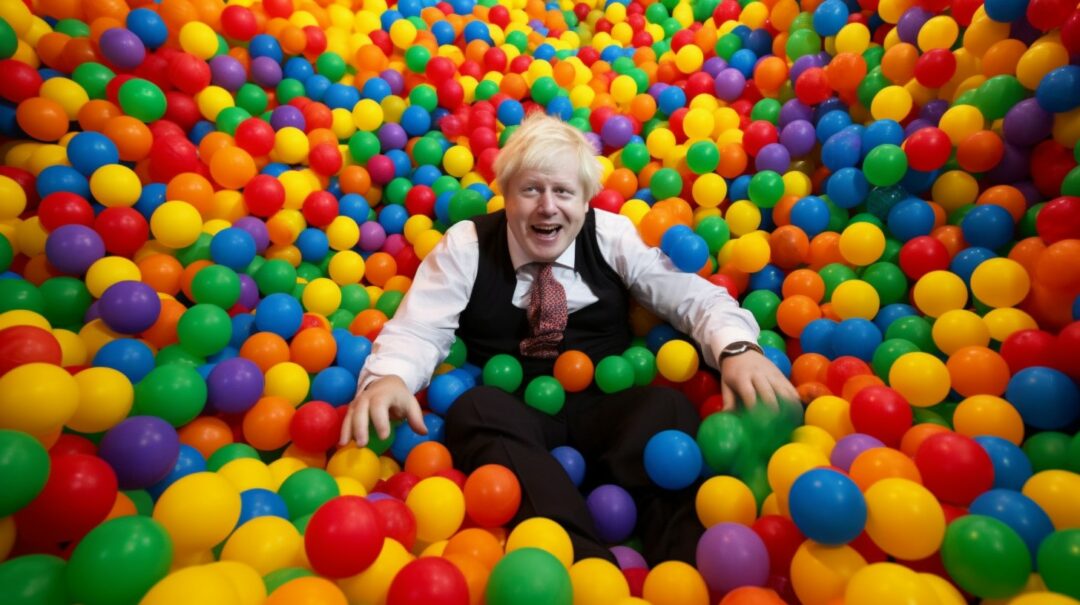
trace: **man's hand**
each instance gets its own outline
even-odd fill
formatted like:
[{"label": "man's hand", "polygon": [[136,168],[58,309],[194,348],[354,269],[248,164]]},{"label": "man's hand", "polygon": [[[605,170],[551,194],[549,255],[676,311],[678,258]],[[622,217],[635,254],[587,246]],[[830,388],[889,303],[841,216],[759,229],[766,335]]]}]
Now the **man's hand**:
[{"label": "man's hand", "polygon": [[427,429],[424,423],[420,404],[401,379],[396,376],[386,376],[371,383],[351,401],[341,429],[340,445],[345,446],[352,437],[360,448],[367,445],[369,437],[369,419],[380,439],[387,439],[390,434],[390,421],[404,418],[418,434],[427,435]]},{"label": "man's hand", "polygon": [[774,409],[778,408],[778,400],[799,401],[799,396],[797,390],[776,366],[763,355],[753,350],[725,358],[720,366],[722,394],[725,411],[735,410],[736,400],[741,399],[746,407],[754,406],[760,400]]}]

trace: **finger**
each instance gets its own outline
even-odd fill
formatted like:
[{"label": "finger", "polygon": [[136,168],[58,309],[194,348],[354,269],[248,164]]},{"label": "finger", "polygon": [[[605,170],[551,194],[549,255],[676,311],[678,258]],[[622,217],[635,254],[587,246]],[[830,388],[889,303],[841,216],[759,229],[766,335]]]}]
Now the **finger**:
[{"label": "finger", "polygon": [[344,447],[348,443],[352,436],[352,423],[354,415],[355,401],[350,403],[347,411],[341,426],[339,445]]},{"label": "finger", "polygon": [[743,403],[745,407],[749,408],[754,406],[757,403],[756,398],[756,392],[752,380],[749,378],[744,378],[733,387],[736,393]]},{"label": "finger", "polygon": [[355,439],[358,447],[363,447],[367,445],[369,440],[369,430],[368,426],[369,420],[369,407],[367,398],[362,398],[357,405],[354,420]]},{"label": "finger", "polygon": [[371,422],[379,439],[384,440],[388,438],[390,433],[390,426],[388,406],[375,403],[371,406],[370,413]]},{"label": "finger", "polygon": [[724,381],[721,386],[722,386],[723,411],[733,411],[736,406],[736,398],[734,393],[730,386]]},{"label": "finger", "polygon": [[754,379],[753,383],[758,397],[761,402],[773,409],[778,409],[778,403],[776,393],[769,377],[765,376],[759,376]]},{"label": "finger", "polygon": [[422,411],[419,402],[413,397],[407,406],[406,411],[406,415],[409,426],[419,435],[427,435],[428,430],[424,421]]}]

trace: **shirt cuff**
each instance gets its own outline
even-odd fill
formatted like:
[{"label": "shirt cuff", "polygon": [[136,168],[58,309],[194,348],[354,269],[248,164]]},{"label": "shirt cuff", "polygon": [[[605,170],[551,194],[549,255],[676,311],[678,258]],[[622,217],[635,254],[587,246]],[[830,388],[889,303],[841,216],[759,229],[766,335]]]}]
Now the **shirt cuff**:
[{"label": "shirt cuff", "polygon": [[709,366],[719,370],[719,357],[723,350],[733,343],[745,341],[754,343],[758,343],[758,337],[752,332],[737,328],[727,328],[718,333],[712,341],[706,362]]}]

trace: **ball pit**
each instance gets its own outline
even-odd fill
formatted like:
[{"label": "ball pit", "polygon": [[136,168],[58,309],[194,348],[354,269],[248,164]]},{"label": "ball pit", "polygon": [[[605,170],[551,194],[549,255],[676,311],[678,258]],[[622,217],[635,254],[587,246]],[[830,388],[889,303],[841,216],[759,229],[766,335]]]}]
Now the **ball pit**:
[{"label": "ball pit", "polygon": [[[1075,604],[1080,491],[1080,66],[1080,10],[1064,1],[622,0],[563,2],[472,0],[386,2],[41,0],[0,4],[0,499],[0,601],[14,603],[515,603],[958,603],[973,597],[995,602]],[[604,183],[592,207],[622,214],[678,268],[727,289],[762,325],[761,346],[798,388],[803,405],[724,411],[718,383],[689,339],[641,308],[632,310],[633,347],[600,360],[567,350],[551,373],[524,383],[520,360],[504,354],[477,368],[458,340],[421,397],[429,436],[403,425],[364,448],[335,445],[346,406],[373,342],[408,290],[419,265],[452,223],[504,206],[491,166],[511,131],[532,110],[558,116],[586,132],[601,159]],[[557,415],[570,393],[658,384],[683,390],[703,417],[698,434],[659,433],[640,460],[659,488],[696,490],[696,512],[706,527],[694,566],[670,560],[650,569],[638,551],[635,502],[621,486],[587,484],[584,456],[568,446],[552,452],[582,493],[618,565],[594,558],[576,562],[565,529],[545,518],[510,525],[524,496],[512,471],[491,464],[464,476],[441,444],[441,420],[462,393],[478,383],[524,393],[527,405]]]}]

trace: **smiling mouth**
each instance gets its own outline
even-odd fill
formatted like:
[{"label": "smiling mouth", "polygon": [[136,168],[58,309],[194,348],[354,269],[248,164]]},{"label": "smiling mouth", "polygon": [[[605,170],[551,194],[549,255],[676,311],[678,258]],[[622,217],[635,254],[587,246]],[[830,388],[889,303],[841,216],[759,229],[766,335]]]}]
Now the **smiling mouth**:
[{"label": "smiling mouth", "polygon": [[531,226],[531,230],[538,235],[545,238],[555,236],[561,231],[562,227],[560,226],[534,226]]}]

